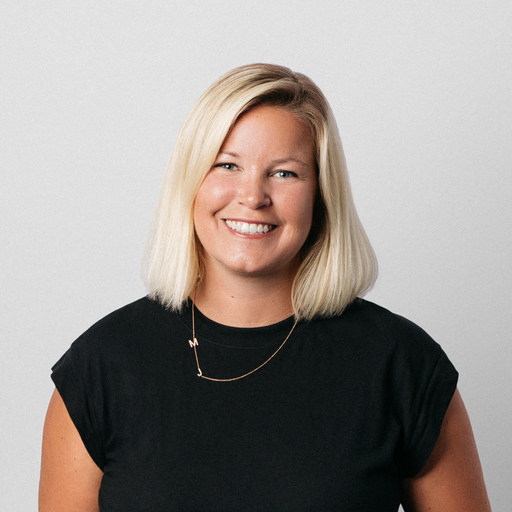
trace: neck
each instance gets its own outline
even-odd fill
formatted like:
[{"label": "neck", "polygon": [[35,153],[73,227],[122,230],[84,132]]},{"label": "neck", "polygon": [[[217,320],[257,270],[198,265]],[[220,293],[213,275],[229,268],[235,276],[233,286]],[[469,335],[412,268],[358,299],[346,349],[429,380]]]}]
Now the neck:
[{"label": "neck", "polygon": [[285,319],[293,314],[291,299],[291,290],[294,276],[281,276],[271,280],[256,277],[246,278],[248,277],[233,278],[229,280],[217,280],[213,275],[205,275],[192,295],[193,300],[200,311],[209,318],[219,323],[236,327],[255,327],[273,324]]}]

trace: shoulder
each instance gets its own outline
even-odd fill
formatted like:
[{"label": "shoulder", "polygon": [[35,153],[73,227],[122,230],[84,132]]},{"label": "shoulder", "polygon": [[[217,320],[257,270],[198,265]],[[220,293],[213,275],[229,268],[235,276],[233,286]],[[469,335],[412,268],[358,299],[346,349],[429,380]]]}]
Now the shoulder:
[{"label": "shoulder", "polygon": [[434,375],[444,372],[456,379],[456,373],[449,359],[439,344],[424,330],[413,322],[369,301],[358,299],[347,308],[341,315],[312,322],[313,341],[320,344],[333,361],[350,361],[351,368],[370,379],[383,379],[388,382],[407,382],[426,385]]},{"label": "shoulder", "polygon": [[88,394],[94,386],[100,388],[107,382],[112,386],[117,382],[125,382],[127,376],[137,375],[145,368],[152,368],[157,361],[173,360],[181,345],[172,341],[189,339],[187,327],[182,321],[179,314],[170,312],[157,302],[144,297],[109,314],[97,322],[76,339],[52,368],[52,378],[67,405],[71,393],[75,393],[69,387],[83,388]]},{"label": "shoulder", "polygon": [[119,360],[120,356],[131,354],[136,357],[150,347],[156,347],[169,337],[174,332],[185,327],[182,323],[178,314],[168,311],[160,304],[146,297],[144,297],[109,314],[95,323],[74,341],[59,363],[66,359],[81,361],[87,360],[93,363],[100,361]]},{"label": "shoulder", "polygon": [[434,341],[426,331],[413,322],[374,303],[363,299],[357,299],[340,315],[318,321],[324,328],[340,334],[344,340],[359,344],[363,343],[369,346],[376,346],[385,347],[390,350],[395,350],[406,347],[422,347],[436,351],[440,349],[439,345]]},{"label": "shoulder", "polygon": [[146,296],[120,308],[107,315],[98,321],[89,328],[85,333],[94,333],[109,332],[113,330],[126,329],[130,330],[139,326],[144,326],[156,320],[164,318],[169,312],[164,309],[160,304],[152,300]]},{"label": "shoulder", "polygon": [[444,415],[456,388],[458,373],[439,344],[435,341],[419,326],[407,319],[369,301],[358,299],[341,315],[325,321],[331,324],[330,330],[338,333],[336,342],[342,347],[338,349],[350,363],[349,367],[350,375],[364,391],[364,396],[373,404],[384,403],[392,414],[382,424],[389,426],[394,420],[400,425],[401,439],[396,452],[396,458],[404,476],[414,475],[421,469],[435,445]]},{"label": "shoulder", "polygon": [[122,307],[107,315],[95,323],[80,336],[77,341],[88,340],[95,340],[99,342],[124,338],[132,338],[142,335],[146,336],[151,333],[166,327],[176,319],[178,316],[167,310],[160,304],[152,300],[148,297],[144,297],[136,301]]}]

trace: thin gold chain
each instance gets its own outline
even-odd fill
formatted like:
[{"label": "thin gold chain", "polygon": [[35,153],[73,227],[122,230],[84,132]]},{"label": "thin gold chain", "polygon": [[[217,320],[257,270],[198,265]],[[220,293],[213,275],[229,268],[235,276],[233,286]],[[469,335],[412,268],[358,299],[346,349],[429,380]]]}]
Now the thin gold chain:
[{"label": "thin gold chain", "polygon": [[197,375],[201,378],[212,381],[221,382],[228,382],[238,380],[248,376],[260,369],[268,363],[281,349],[289,339],[296,326],[298,322],[298,318],[296,319],[294,324],[291,329],[286,338],[273,354],[264,362],[260,365],[254,369],[242,375],[236,377],[224,379],[214,378],[206,376],[203,374],[200,368],[197,351],[198,342],[195,333],[195,304],[192,299],[192,327],[193,335],[192,340],[189,340],[189,344],[194,350],[198,373]]}]

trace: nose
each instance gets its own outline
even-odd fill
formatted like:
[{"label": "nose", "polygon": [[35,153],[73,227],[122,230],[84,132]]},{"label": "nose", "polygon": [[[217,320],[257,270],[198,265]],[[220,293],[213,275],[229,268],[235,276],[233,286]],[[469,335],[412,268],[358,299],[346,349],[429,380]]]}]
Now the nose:
[{"label": "nose", "polygon": [[257,209],[271,205],[271,199],[267,185],[264,178],[258,175],[250,173],[247,173],[241,181],[237,199],[238,203],[252,209]]}]

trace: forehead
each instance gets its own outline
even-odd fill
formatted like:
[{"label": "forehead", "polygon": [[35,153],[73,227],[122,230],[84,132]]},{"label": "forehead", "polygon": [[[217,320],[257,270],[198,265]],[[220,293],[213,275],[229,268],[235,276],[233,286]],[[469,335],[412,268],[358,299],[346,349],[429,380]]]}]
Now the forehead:
[{"label": "forehead", "polygon": [[296,115],[283,108],[263,105],[254,108],[240,116],[222,144],[221,151],[228,151],[236,146],[242,148],[255,150],[264,146],[266,151],[272,149],[279,151],[290,150],[309,153],[314,145],[314,141],[310,127]]}]

